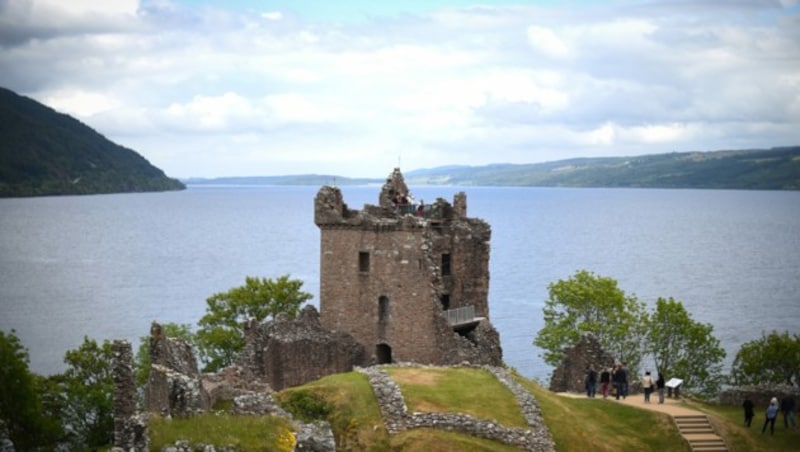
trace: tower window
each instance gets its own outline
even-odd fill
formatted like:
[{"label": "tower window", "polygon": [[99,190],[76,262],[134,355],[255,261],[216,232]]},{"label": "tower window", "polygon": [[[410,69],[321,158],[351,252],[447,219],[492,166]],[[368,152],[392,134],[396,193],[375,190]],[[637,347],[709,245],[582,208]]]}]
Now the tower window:
[{"label": "tower window", "polygon": [[450,276],[451,274],[451,255],[447,253],[443,254],[442,253],[441,262],[441,268],[442,276]]},{"label": "tower window", "polygon": [[370,256],[369,252],[359,252],[359,272],[365,273],[369,273],[370,261]]},{"label": "tower window", "polygon": [[389,303],[389,299],[385,296],[381,296],[379,298],[378,315],[380,324],[385,324],[388,322],[390,313]]},{"label": "tower window", "polygon": [[441,294],[440,298],[440,302],[443,310],[445,310],[445,311],[450,309],[450,295],[448,294]]}]

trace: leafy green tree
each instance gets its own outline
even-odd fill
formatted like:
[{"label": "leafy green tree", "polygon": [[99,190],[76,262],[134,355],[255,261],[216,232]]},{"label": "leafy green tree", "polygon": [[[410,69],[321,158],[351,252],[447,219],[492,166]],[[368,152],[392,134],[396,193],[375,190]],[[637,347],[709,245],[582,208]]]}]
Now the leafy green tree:
[{"label": "leafy green tree", "polygon": [[7,334],[0,330],[0,429],[0,437],[4,436],[11,440],[17,450],[32,450],[47,446],[53,446],[62,433],[57,420],[46,416],[39,395],[38,376],[30,372],[28,367],[29,359],[27,350],[23,347],[14,330]]},{"label": "leafy green tree", "polygon": [[[135,359],[135,375],[137,386],[141,388],[147,383],[149,377],[151,360],[150,353],[150,336],[141,336]],[[196,342],[195,334],[191,330],[191,325],[187,324],[167,323],[161,325],[163,334],[168,337],[183,339],[192,344]]]},{"label": "leafy green tree", "polygon": [[609,354],[627,363],[629,369],[638,369],[642,356],[642,341],[647,313],[643,304],[634,297],[626,295],[618,286],[616,281],[607,277],[601,277],[585,270],[581,270],[567,280],[560,280],[548,286],[549,296],[545,303],[544,312],[544,327],[538,332],[533,344],[544,350],[543,358],[545,362],[553,366],[559,365],[564,355],[564,349],[575,345],[583,334],[592,334]]},{"label": "leafy green tree", "polygon": [[246,277],[244,286],[235,287],[224,293],[218,293],[208,298],[206,313],[198,323],[200,327],[197,333],[197,342],[201,360],[206,363],[204,371],[214,371],[231,365],[235,356],[244,347],[244,325],[252,320],[261,321],[279,314],[285,314],[294,318],[299,312],[301,305],[313,296],[302,291],[302,281],[290,279],[288,275],[283,275],[275,280],[267,278]]},{"label": "leafy green tree", "polygon": [[732,366],[731,383],[738,385],[774,384],[787,384],[795,387],[800,386],[800,335],[796,334],[791,335],[787,332],[779,333],[773,330],[768,335],[762,332],[762,338],[744,343],[737,353]]},{"label": "leafy green tree", "polygon": [[75,448],[91,448],[107,445],[113,442],[113,388],[112,365],[113,354],[110,342],[104,341],[101,345],[85,336],[84,341],[78,349],[67,351],[64,360],[68,367],[65,372],[53,380],[61,385],[65,401],[63,416],[64,427],[72,436],[71,442]]},{"label": "leafy green tree", "polygon": [[647,345],[646,349],[653,357],[659,374],[684,379],[683,387],[703,396],[712,396],[718,391],[723,380],[722,363],[726,355],[717,338],[713,336],[713,326],[695,321],[684,307],[682,303],[673,299],[657,298],[655,310],[648,320]]}]

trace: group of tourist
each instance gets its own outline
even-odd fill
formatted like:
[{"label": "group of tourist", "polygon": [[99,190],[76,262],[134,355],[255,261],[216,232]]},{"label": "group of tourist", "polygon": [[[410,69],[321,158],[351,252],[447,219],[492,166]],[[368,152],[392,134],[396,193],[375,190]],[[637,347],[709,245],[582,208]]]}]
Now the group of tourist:
[{"label": "group of tourist", "polygon": [[[795,402],[793,397],[789,395],[782,399],[779,407],[777,398],[773,396],[765,412],[765,422],[762,428],[762,433],[765,433],[767,426],[770,425],[770,433],[774,435],[774,425],[779,413],[783,413],[784,424],[785,428],[797,428],[797,423],[794,414],[795,406]],[[744,409],[744,425],[750,428],[754,413],[754,403],[749,399],[745,399],[742,405]]]},{"label": "group of tourist", "polygon": [[[605,400],[611,393],[618,401],[621,397],[625,400],[628,394],[629,378],[629,372],[624,361],[608,368],[603,368],[599,375],[600,392]],[[646,371],[644,376],[641,380],[641,384],[644,392],[644,397],[645,403],[650,403],[650,397],[653,392],[658,391],[659,399],[659,403],[663,405],[664,401],[665,381],[663,375],[659,374],[658,378],[653,378],[650,371]],[[594,367],[591,363],[586,369],[585,381],[585,385],[587,397],[595,397],[598,380],[598,374]]]},{"label": "group of tourist", "polygon": [[405,194],[398,192],[391,199],[399,214],[408,213],[412,213],[416,216],[422,217],[425,213],[425,206],[424,201],[420,199],[419,203],[415,204],[410,194]]}]

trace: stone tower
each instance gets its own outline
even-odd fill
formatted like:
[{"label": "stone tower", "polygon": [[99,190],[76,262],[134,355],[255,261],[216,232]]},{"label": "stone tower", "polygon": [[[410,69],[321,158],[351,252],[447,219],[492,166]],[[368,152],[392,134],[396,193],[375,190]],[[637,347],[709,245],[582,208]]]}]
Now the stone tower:
[{"label": "stone tower", "polygon": [[321,324],[326,328],[351,334],[365,349],[368,361],[375,363],[402,362],[443,365],[460,363],[466,361],[477,364],[501,365],[502,357],[498,334],[489,321],[488,296],[490,227],[484,220],[467,217],[466,195],[462,192],[455,195],[452,205],[440,198],[430,205],[414,204],[400,170],[396,168],[387,179],[380,192],[378,205],[365,205],[363,210],[351,210],[347,206],[338,187],[322,186],[315,197],[315,222],[321,232],[320,307]]}]

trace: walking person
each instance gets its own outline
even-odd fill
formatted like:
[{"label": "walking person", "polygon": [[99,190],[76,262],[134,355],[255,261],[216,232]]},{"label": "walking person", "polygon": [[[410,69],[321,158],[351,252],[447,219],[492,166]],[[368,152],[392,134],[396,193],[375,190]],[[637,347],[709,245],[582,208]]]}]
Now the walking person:
[{"label": "walking person", "polygon": [[779,409],[777,398],[773,397],[766,411],[765,416],[765,422],[762,428],[762,434],[764,433],[768,424],[770,425],[771,435],[774,435],[774,426],[775,422]]},{"label": "walking person", "polygon": [[660,371],[658,377],[656,381],[656,385],[658,392],[659,402],[658,400],[659,405],[664,403],[665,389],[665,380],[663,375]]},{"label": "walking person", "polygon": [[744,425],[749,428],[751,426],[751,422],[754,416],[754,406],[753,402],[749,399],[745,399],[742,405],[744,410]]},{"label": "walking person", "polygon": [[792,428],[797,428],[796,420],[794,415],[795,403],[794,398],[790,395],[786,395],[781,401],[780,409],[783,414],[784,420],[784,424],[785,428],[789,428],[790,424]]},{"label": "walking person", "polygon": [[623,360],[618,370],[619,375],[620,373],[619,382],[619,387],[623,400],[626,399],[628,392],[628,371],[625,363]]},{"label": "walking person", "polygon": [[653,391],[654,386],[655,382],[652,377],[650,371],[646,371],[644,376],[641,381],[642,386],[644,390],[644,399],[645,403],[650,403],[650,397]]},{"label": "walking person", "polygon": [[594,398],[596,393],[597,377],[597,373],[594,368],[594,364],[590,364],[587,370],[586,383],[587,397]]},{"label": "walking person", "polygon": [[604,367],[600,375],[601,391],[604,399],[607,399],[611,375],[610,368],[606,368]]},{"label": "walking person", "polygon": [[612,372],[612,380],[613,382],[615,399],[619,401],[621,394],[621,385],[620,380],[622,377],[622,372],[619,364],[615,366]]}]

